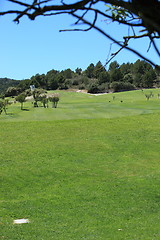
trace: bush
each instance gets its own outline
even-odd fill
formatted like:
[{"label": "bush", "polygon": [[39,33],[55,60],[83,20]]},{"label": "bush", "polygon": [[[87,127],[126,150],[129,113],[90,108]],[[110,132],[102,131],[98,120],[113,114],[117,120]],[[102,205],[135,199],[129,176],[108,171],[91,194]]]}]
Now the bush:
[{"label": "bush", "polygon": [[60,97],[59,99],[59,94],[50,94],[48,97],[49,101],[52,102],[52,106],[53,108],[57,108],[57,104],[58,104]]},{"label": "bush", "polygon": [[23,104],[25,101],[26,96],[25,93],[22,93],[16,97],[16,101],[17,101],[21,103],[21,111],[23,108]]},{"label": "bush", "polygon": [[76,85],[76,86],[82,83],[81,82],[79,79],[75,79],[72,81],[72,85]]},{"label": "bush", "polygon": [[19,95],[22,91],[22,89],[20,88],[13,87],[9,87],[6,91],[5,96],[8,97],[15,96]]},{"label": "bush", "polygon": [[114,93],[115,92],[126,91],[135,90],[135,86],[132,84],[128,82],[112,82],[110,85],[110,87]]},{"label": "bush", "polygon": [[99,92],[104,93],[109,91],[109,84],[107,83],[101,83],[103,84],[99,85]]},{"label": "bush", "polygon": [[92,93],[95,94],[100,92],[100,91],[99,87],[97,83],[92,83],[90,85],[89,84],[88,93]]}]

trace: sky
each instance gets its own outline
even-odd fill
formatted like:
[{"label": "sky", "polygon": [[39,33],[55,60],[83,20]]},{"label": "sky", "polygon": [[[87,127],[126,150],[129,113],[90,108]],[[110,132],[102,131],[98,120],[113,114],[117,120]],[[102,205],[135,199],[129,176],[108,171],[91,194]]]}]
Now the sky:
[{"label": "sky", "polygon": [[[85,70],[91,63],[96,64],[99,60],[104,66],[108,58],[109,54],[116,52],[119,48],[104,36],[95,30],[94,29],[87,32],[77,31],[79,32],[71,31],[59,32],[59,30],[73,28],[73,24],[76,20],[69,16],[65,15],[49,17],[39,17],[34,21],[29,20],[27,17],[24,17],[19,24],[13,23],[14,15],[7,15],[0,18],[0,29],[1,33],[0,42],[0,53],[1,57],[0,68],[0,78],[5,77],[18,80],[28,79],[37,74],[44,74],[53,69],[61,71],[69,68],[74,71],[77,67]],[[108,33],[116,38],[121,40],[123,35],[127,35],[128,31],[129,30],[119,25],[106,22],[104,17],[99,18],[99,26],[105,29]],[[140,40],[134,40],[131,42],[131,46],[137,49],[148,58],[157,64],[160,64],[160,60],[152,47],[147,54],[147,50],[149,45],[149,41],[145,39]],[[112,61],[116,61],[120,64],[130,62],[135,62],[139,57],[127,50],[122,50]],[[8,7],[7,3],[0,7],[5,8],[4,9]],[[81,27],[86,28],[83,24]]]}]

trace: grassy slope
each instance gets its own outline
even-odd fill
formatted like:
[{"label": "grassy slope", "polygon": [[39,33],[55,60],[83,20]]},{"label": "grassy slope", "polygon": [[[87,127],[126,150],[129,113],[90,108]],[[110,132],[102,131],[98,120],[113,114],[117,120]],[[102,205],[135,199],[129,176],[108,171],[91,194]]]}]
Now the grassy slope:
[{"label": "grassy slope", "polygon": [[[8,107],[8,114],[6,117],[3,113],[0,118],[0,121],[35,121],[33,120],[40,121],[58,120],[77,119],[82,119],[105,118],[115,118],[123,116],[146,114],[160,111],[160,99],[157,98],[157,93],[160,93],[160,90],[153,89],[154,97],[148,101],[147,101],[145,97],[145,93],[150,92],[150,90],[140,91],[125,92],[123,93],[108,94],[99,96],[95,96],[81,93],[70,92],[60,91],[60,101],[57,109],[52,109],[51,107],[45,110],[41,107],[37,108],[33,108],[31,102],[24,103],[24,108],[29,111],[20,111],[20,104],[18,103],[12,105]],[[113,100],[113,96],[115,96],[115,100]]]},{"label": "grassy slope", "polygon": [[[65,120],[66,114],[60,115],[63,120],[55,121],[29,121],[29,114],[26,122],[16,120],[23,120],[23,115],[16,116],[11,122],[1,121],[0,136],[0,158],[2,162],[2,192],[1,196],[2,222],[1,226],[3,239],[19,239],[28,240],[32,239],[45,240],[55,239],[59,240],[78,239],[131,240],[147,240],[160,239],[160,197],[159,190],[160,182],[159,178],[160,168],[160,128],[159,119],[160,113],[157,99],[151,99],[148,103],[141,98],[138,92],[123,93],[123,109],[118,97],[122,98],[122,94],[116,95],[115,103],[117,116],[124,116],[116,118],[115,111],[111,116],[115,119],[105,119],[105,113],[103,119],[89,119]],[[89,101],[98,106],[93,115],[89,117],[84,115],[81,118],[97,118],[96,110],[102,113],[104,101],[109,107],[108,96],[91,97],[80,94],[74,99],[75,93],[63,93],[63,100],[58,109],[50,109],[54,111],[53,119],[59,118],[58,111],[61,107],[67,111],[67,103],[69,108],[73,106],[73,112],[79,104],[78,111],[80,119],[80,112],[87,112],[87,108],[91,108]],[[12,224],[13,220],[18,218],[30,218],[31,224],[17,225]],[[133,116],[127,116],[131,107]],[[130,99],[133,93],[132,99],[136,99],[133,105]],[[34,113],[35,109],[29,111],[30,116]],[[50,110],[42,108],[38,111]],[[77,117],[73,114],[71,118]],[[25,111],[23,114],[29,113]]]}]

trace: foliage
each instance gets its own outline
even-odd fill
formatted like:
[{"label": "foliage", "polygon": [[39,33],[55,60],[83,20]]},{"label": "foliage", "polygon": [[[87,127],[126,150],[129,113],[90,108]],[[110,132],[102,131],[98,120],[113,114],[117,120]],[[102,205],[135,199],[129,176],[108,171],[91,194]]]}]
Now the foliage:
[{"label": "foliage", "polygon": [[127,10],[123,8],[112,4],[113,5],[106,5],[107,9],[106,11],[110,11],[112,16],[113,21],[124,21],[128,18],[131,18],[132,17],[130,11],[127,11]]},{"label": "foliage", "polygon": [[110,75],[106,70],[105,72],[101,72],[98,76],[98,81],[99,85],[103,84],[104,83],[109,83],[110,81]]},{"label": "foliage", "polygon": [[19,88],[23,90],[21,91],[25,91],[25,90],[30,88],[31,83],[31,79],[24,79],[26,80],[21,80],[18,85]]},{"label": "foliage", "polygon": [[30,85],[33,85],[37,88],[41,88],[39,87],[44,88],[45,88],[47,82],[46,81],[45,74],[39,75],[41,74],[36,74],[36,75],[31,77]]},{"label": "foliage", "polygon": [[145,89],[145,87],[152,88],[154,84],[154,80],[156,79],[156,75],[154,71],[152,69],[144,73],[143,77],[142,78],[142,85]]},{"label": "foliage", "polygon": [[117,61],[114,61],[110,63],[109,67],[109,71],[114,71],[120,67],[120,66]]},{"label": "foliage", "polygon": [[16,97],[16,101],[17,101],[21,103],[21,110],[23,110],[23,104],[25,101],[26,95],[23,93],[22,93]]},{"label": "foliage", "polygon": [[134,88],[136,87],[132,84],[128,82],[129,83],[125,82],[112,82],[110,86],[110,88],[111,88],[113,92],[128,91],[136,89]]},{"label": "foliage", "polygon": [[17,87],[17,85],[21,82],[19,80],[15,80],[7,78],[0,78],[0,94],[4,94],[9,87]]},{"label": "foliage", "polygon": [[6,109],[6,108],[8,104],[8,99],[2,98],[0,100],[0,116],[4,110],[5,114],[7,114]]},{"label": "foliage", "polygon": [[[54,90],[60,89],[60,90],[72,88],[80,89],[84,89],[88,90],[94,88],[95,81],[97,85],[95,92],[102,92],[110,90],[111,92],[110,86],[112,82],[122,82],[129,83],[133,84],[136,88],[145,88],[158,87],[160,84],[160,76],[159,72],[148,63],[142,60],[138,60],[134,63],[124,63],[121,65],[116,61],[111,62],[107,70],[99,60],[95,66],[92,62],[83,72],[80,68],[76,68],[75,72],[70,69],[69,68],[65,70],[59,71],[53,69],[47,72],[47,74],[37,74],[29,79],[21,80],[20,83],[17,80],[18,83],[16,87],[9,87],[5,93],[6,96],[14,96],[19,94],[23,91],[25,91],[26,95],[31,95],[30,86],[33,82],[36,86],[40,87],[35,89]],[[35,92],[38,99],[38,94],[42,94],[40,93]]]},{"label": "foliage", "polygon": [[100,92],[100,90],[98,85],[99,84],[95,82],[93,83],[92,83],[89,85],[88,92],[89,93],[95,94]]},{"label": "foliage", "polygon": [[76,68],[75,70],[75,74],[76,73],[79,75],[81,75],[82,71],[82,69],[80,68]]},{"label": "foliage", "polygon": [[41,96],[45,96],[41,94],[45,94],[46,92],[46,90],[42,89],[35,89],[32,93],[33,95],[34,101],[33,105],[34,103],[34,107],[38,107],[38,101],[40,101],[44,98]]},{"label": "foliage", "polygon": [[94,65],[92,62],[87,68],[85,71],[85,75],[89,78],[93,78],[94,76]]},{"label": "foliage", "polygon": [[100,75],[107,72],[106,71],[106,70],[100,61],[95,65],[93,75],[94,78],[99,78]]},{"label": "foliage", "polygon": [[41,101],[41,103],[42,103],[44,108],[48,107],[48,101],[47,94],[43,93],[39,95],[39,101]]},{"label": "foliage", "polygon": [[59,94],[55,93],[57,94],[50,94],[48,97],[49,101],[52,102],[52,106],[53,108],[57,108],[58,103],[60,98],[59,99]]},{"label": "foliage", "polygon": [[18,87],[10,87],[6,90],[5,95],[6,97],[15,96],[16,96],[22,92],[22,89]]},{"label": "foliage", "polygon": [[[61,72],[65,79],[71,79],[74,72],[70,69],[68,67],[68,69],[61,71]],[[79,72],[78,73],[79,75]]]}]

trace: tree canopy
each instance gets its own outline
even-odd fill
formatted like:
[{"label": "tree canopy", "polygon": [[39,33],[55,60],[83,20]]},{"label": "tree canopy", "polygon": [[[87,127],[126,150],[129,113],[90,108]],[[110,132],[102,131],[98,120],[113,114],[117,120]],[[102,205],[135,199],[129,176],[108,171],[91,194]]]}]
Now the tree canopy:
[{"label": "tree canopy", "polygon": [[[131,39],[135,39],[148,38],[150,42],[149,47],[153,46],[156,52],[160,57],[160,52],[158,48],[157,44],[160,38],[160,2],[157,0],[89,0],[70,1],[69,5],[66,1],[42,0],[5,0],[12,3],[13,7],[4,11],[0,11],[0,15],[12,14],[16,14],[16,17],[13,18],[15,22],[19,23],[22,17],[27,16],[29,19],[34,20],[39,16],[52,16],[64,14],[69,14],[75,18],[75,28],[66,31],[87,31],[93,28],[115,43],[120,47],[118,51],[113,53],[108,60],[106,64],[111,61],[113,57],[117,55],[121,50],[125,48],[129,50],[138,55],[142,59],[147,61],[158,69],[160,68],[152,59],[147,59],[145,52],[143,55],[135,49],[132,49],[129,45]],[[103,16],[106,21],[115,22],[119,23],[126,26],[131,29],[130,34],[123,36],[123,41],[115,38],[109,34],[107,28],[103,29],[98,21],[99,16]],[[87,26],[86,28],[81,28],[81,22]],[[100,3],[104,4],[103,8],[99,7]]]},{"label": "tree canopy", "polygon": [[[23,92],[27,95],[33,95],[35,103],[34,102],[35,107],[41,96],[45,96],[46,90],[55,90],[57,89],[62,90],[71,89],[84,90],[90,92],[97,93],[117,91],[131,90],[135,89],[144,88],[149,88],[160,87],[160,72],[155,69],[152,65],[143,60],[138,59],[135,63],[124,63],[121,65],[116,61],[111,62],[107,70],[99,60],[95,66],[92,62],[84,71],[80,68],[76,68],[74,71],[69,68],[65,70],[59,71],[53,69],[49,71],[45,74],[37,74],[29,79],[17,81],[17,85],[13,87],[11,80],[10,87],[8,84],[8,90],[4,85],[4,89],[2,96],[4,95],[7,97],[12,96],[16,96]],[[34,85],[36,88],[33,93],[29,86]],[[0,83],[3,90],[3,80],[1,85],[1,78]]]}]

